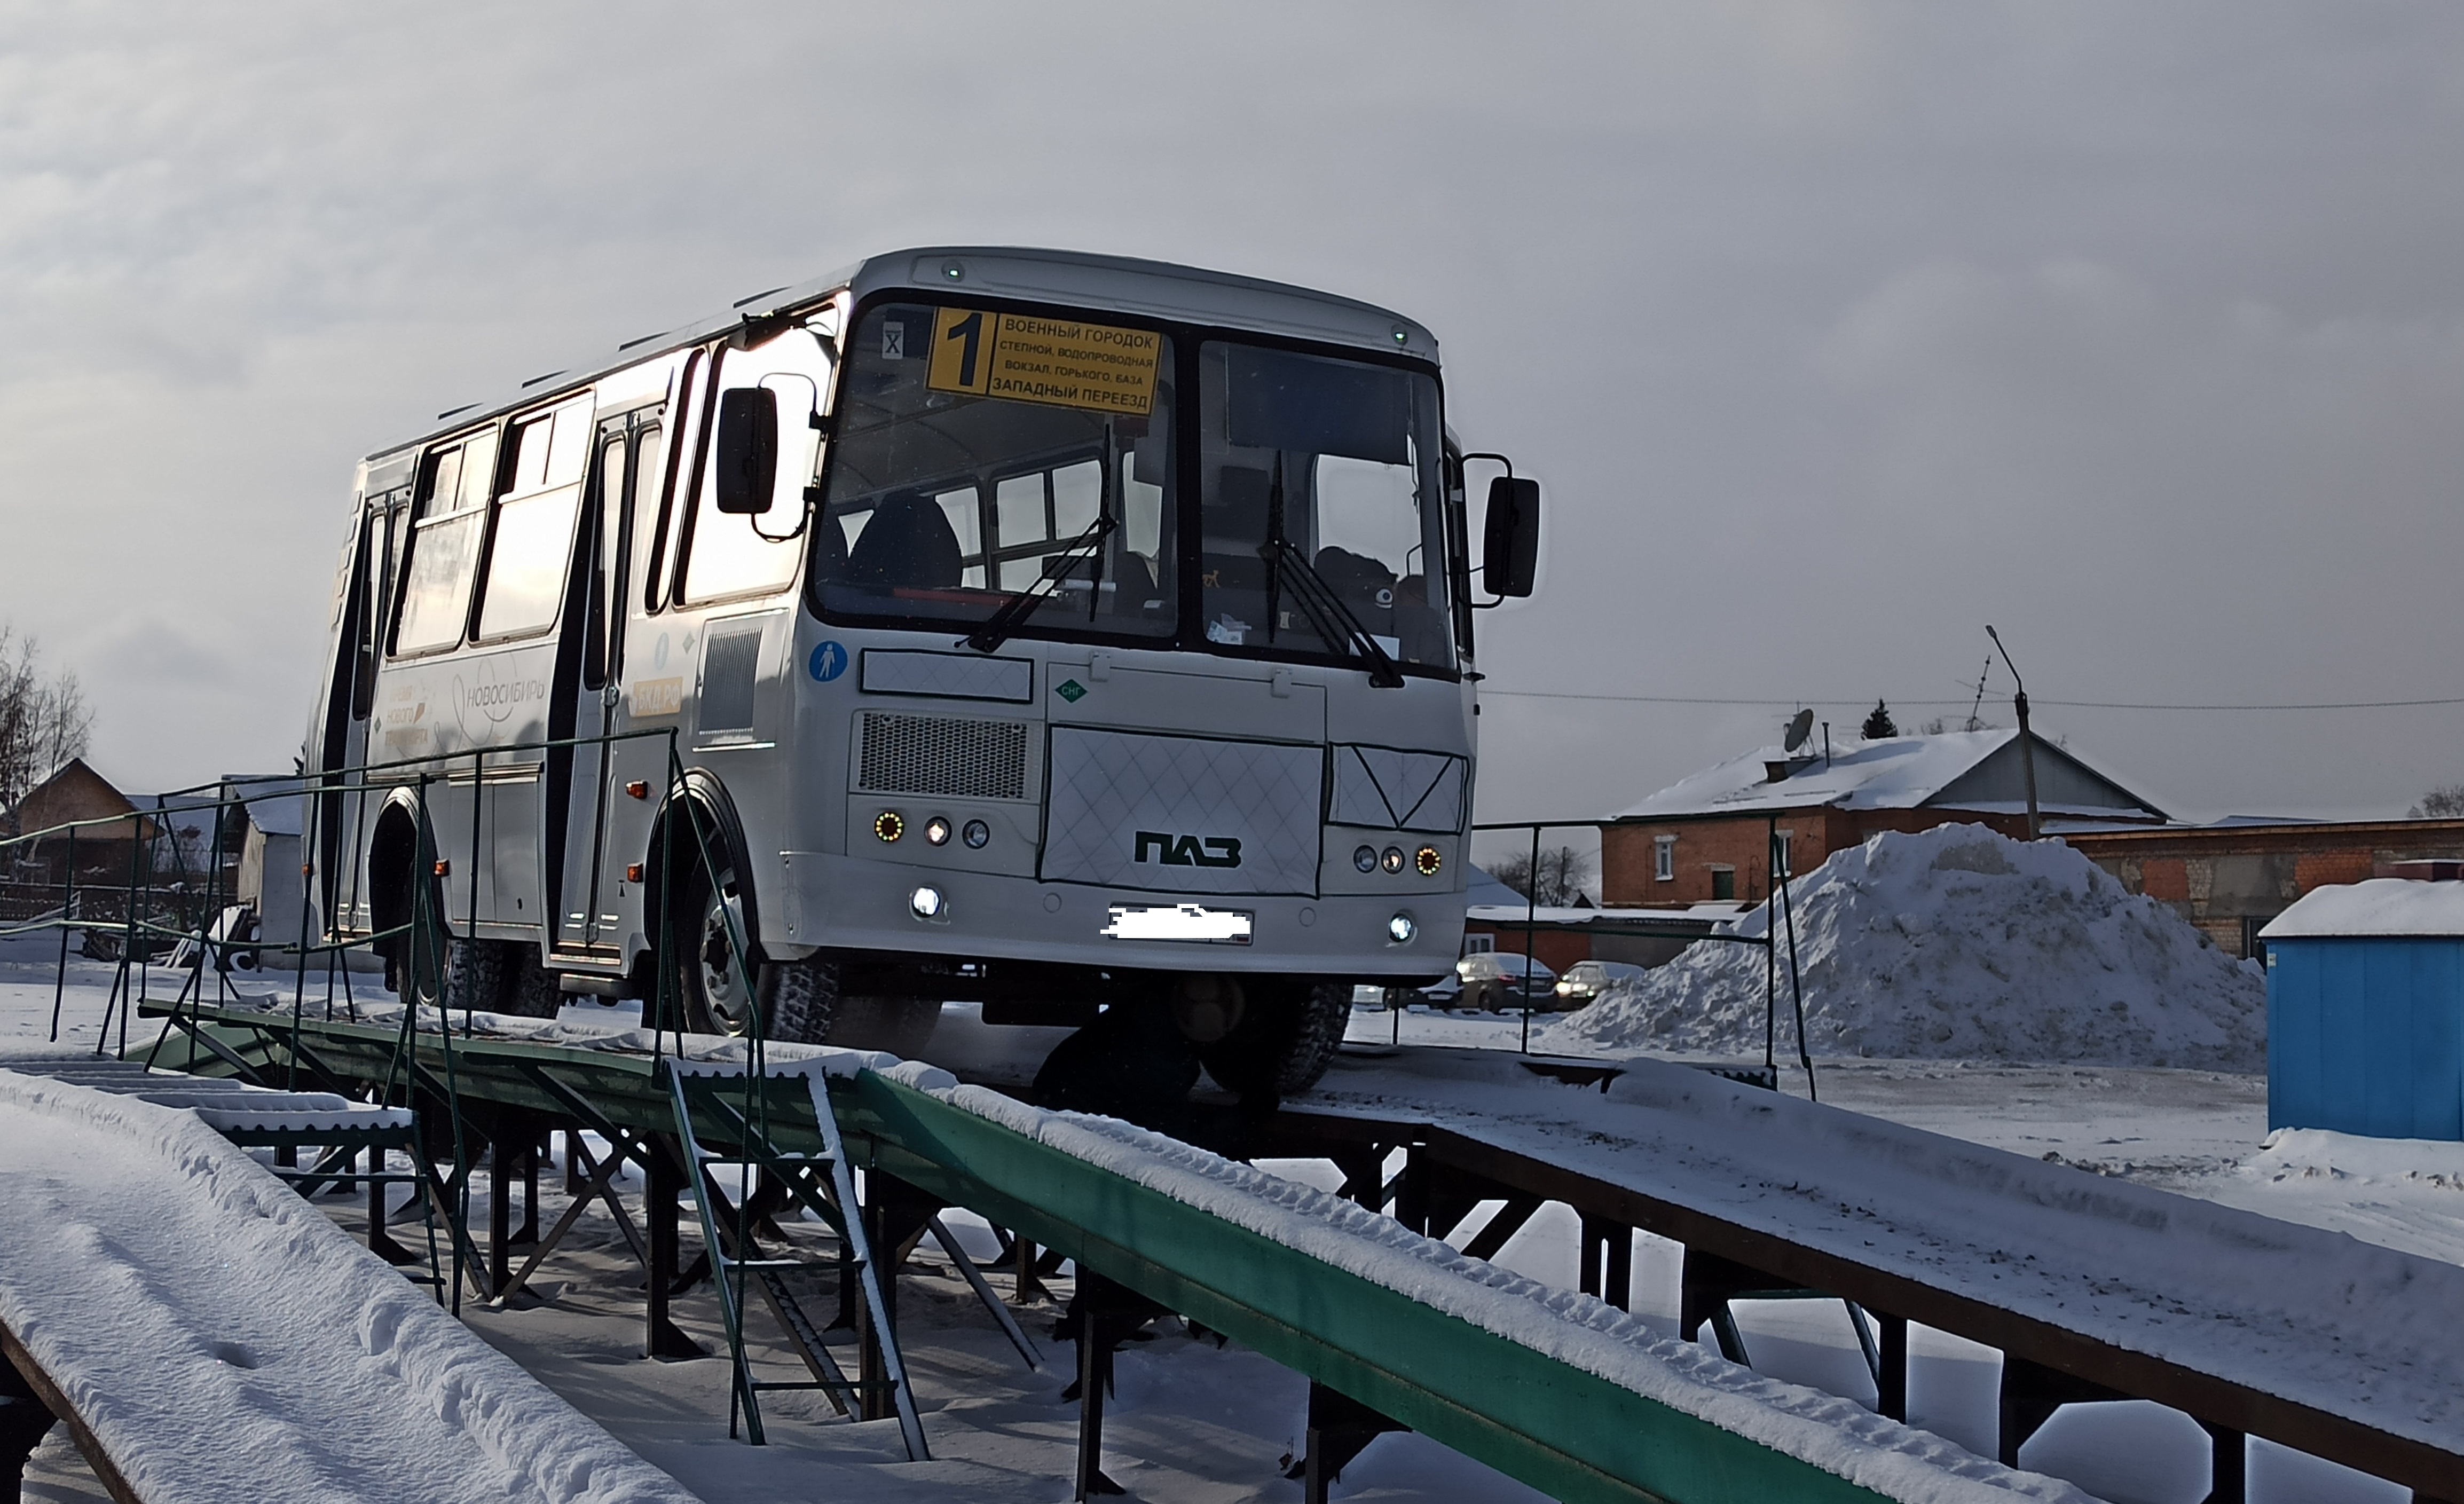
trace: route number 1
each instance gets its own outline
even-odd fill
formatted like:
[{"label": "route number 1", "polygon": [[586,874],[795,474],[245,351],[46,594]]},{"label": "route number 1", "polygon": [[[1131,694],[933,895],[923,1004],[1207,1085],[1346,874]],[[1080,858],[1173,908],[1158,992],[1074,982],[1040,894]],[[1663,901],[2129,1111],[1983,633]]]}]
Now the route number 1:
[{"label": "route number 1", "polygon": [[984,394],[989,390],[992,371],[993,332],[990,316],[979,310],[944,307],[937,310],[928,377],[929,388]]}]

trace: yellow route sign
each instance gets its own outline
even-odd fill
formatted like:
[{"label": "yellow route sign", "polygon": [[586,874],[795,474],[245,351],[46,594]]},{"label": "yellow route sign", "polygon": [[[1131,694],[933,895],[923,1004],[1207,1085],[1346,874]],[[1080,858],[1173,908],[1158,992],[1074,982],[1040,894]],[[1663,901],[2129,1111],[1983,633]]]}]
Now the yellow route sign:
[{"label": "yellow route sign", "polygon": [[938,390],[1144,416],[1152,408],[1162,337],[1155,331],[945,306],[937,311],[928,371],[928,387]]}]

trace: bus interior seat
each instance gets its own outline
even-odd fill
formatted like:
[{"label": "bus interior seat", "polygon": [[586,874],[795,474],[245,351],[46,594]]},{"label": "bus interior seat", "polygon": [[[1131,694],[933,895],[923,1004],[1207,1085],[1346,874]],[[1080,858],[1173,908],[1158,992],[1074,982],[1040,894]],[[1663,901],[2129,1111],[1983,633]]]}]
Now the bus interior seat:
[{"label": "bus interior seat", "polygon": [[876,508],[849,553],[846,575],[849,584],[892,588],[957,588],[961,582],[963,554],[943,508],[918,493],[909,492],[894,496]]}]

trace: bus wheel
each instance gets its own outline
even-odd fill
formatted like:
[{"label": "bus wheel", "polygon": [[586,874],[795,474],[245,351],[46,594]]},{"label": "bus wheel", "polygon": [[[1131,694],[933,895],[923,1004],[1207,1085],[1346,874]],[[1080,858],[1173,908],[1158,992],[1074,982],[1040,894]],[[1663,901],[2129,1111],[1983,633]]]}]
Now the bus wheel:
[{"label": "bus wheel", "polygon": [[512,975],[510,947],[498,942],[457,939],[448,941],[443,1006],[450,1010],[505,1011]]},{"label": "bus wheel", "polygon": [[742,907],[734,872],[731,868],[719,871],[715,883],[696,871],[686,886],[671,923],[676,946],[674,981],[684,1010],[684,1026],[690,1031],[738,1036],[748,1033],[757,1008],[758,964],[750,956],[738,956],[735,937],[745,937]]},{"label": "bus wheel", "polygon": [[517,956],[510,968],[510,981],[504,1010],[517,1016],[553,1019],[562,1004],[558,975],[545,969],[537,947],[526,942],[513,942]]},{"label": "bus wheel", "polygon": [[1287,1096],[1306,1092],[1317,1084],[1333,1058],[1350,1019],[1351,985],[1301,978],[1259,979],[1244,984],[1246,1004],[1237,1024],[1220,1040],[1200,1046],[1200,1059],[1215,1082],[1245,1098]]},{"label": "bus wheel", "polygon": [[768,1037],[814,1045],[830,1041],[842,1001],[839,995],[839,970],[836,962],[814,957],[800,961],[772,962],[762,967],[763,1017],[769,1028]]},{"label": "bus wheel", "polygon": [[737,954],[734,936],[745,936],[742,904],[733,868],[720,870],[715,885],[696,874],[673,920],[678,954],[671,972],[684,1009],[687,1030],[740,1037],[750,1032],[758,1017],[767,1039],[819,1044],[826,1039],[839,1003],[837,964],[815,957],[796,962],[765,962]]}]

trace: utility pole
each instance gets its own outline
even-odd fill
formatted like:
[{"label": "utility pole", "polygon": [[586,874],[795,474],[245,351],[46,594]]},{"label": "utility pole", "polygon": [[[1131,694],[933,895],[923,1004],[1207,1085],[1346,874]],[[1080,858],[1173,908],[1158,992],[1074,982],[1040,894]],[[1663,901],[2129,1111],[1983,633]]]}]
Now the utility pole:
[{"label": "utility pole", "polygon": [[2014,706],[2020,742],[2026,807],[2028,838],[2033,841],[2041,834],[2028,701],[2019,675],[1995,629],[1988,623],[1989,635],[2013,674],[2014,682]]}]

